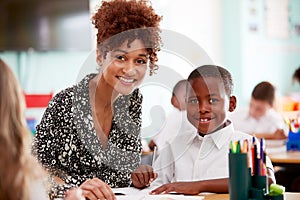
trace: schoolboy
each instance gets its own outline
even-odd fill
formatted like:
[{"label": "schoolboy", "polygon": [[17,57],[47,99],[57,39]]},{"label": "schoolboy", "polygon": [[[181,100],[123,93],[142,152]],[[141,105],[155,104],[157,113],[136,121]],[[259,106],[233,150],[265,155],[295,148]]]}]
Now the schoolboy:
[{"label": "schoolboy", "polygon": [[[151,186],[163,185],[151,191],[151,194],[156,194],[174,192],[186,194],[197,194],[203,192],[228,193],[228,179],[229,175],[228,162],[228,151],[230,141],[249,139],[253,138],[245,133],[234,131],[232,123],[227,118],[227,111],[232,112],[236,106],[236,97],[232,95],[233,89],[233,83],[231,75],[227,70],[221,67],[213,65],[206,65],[195,69],[188,77],[186,104],[187,102],[187,118],[198,130],[194,132],[187,132],[174,139],[168,146],[165,151],[161,152],[155,164],[155,170],[158,174],[158,178],[153,182]],[[272,164],[269,159],[267,165],[270,174],[274,177]]]},{"label": "schoolboy", "polygon": [[166,120],[165,124],[161,130],[153,137],[149,144],[150,149],[153,150],[155,145],[158,149],[158,152],[163,149],[166,145],[168,141],[171,142],[177,135],[180,131],[180,130],[187,129],[195,129],[195,127],[190,124],[187,119],[186,110],[186,105],[185,101],[186,95],[186,85],[187,81],[188,80],[185,79],[178,81],[173,88],[172,96],[171,99],[171,103],[173,107],[173,109],[168,116]]},{"label": "schoolboy", "polygon": [[248,108],[244,109],[237,110],[231,114],[229,117],[233,124],[235,129],[241,131],[251,134],[259,138],[263,138],[268,140],[275,139],[279,140],[288,138],[284,130],[285,125],[283,117],[279,113],[274,110],[275,92],[275,87],[271,83],[266,81],[262,81],[255,86],[252,92],[250,102]]}]

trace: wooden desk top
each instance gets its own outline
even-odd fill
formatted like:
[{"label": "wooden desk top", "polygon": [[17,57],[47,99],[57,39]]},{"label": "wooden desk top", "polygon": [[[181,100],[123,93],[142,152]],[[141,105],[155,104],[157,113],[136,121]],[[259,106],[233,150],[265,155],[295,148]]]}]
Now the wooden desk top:
[{"label": "wooden desk top", "polygon": [[[205,195],[205,196],[204,200],[229,200],[229,194],[208,194],[210,195]],[[286,192],[285,194],[285,198],[283,199],[288,200],[299,200],[300,198],[300,193],[296,193]]]},{"label": "wooden desk top", "polygon": [[229,200],[229,194],[208,194],[210,195],[205,195],[205,196],[204,200]]},{"label": "wooden desk top", "polygon": [[268,154],[268,155],[273,163],[277,163],[294,164],[300,164],[300,151],[286,151],[288,152],[272,153]]}]

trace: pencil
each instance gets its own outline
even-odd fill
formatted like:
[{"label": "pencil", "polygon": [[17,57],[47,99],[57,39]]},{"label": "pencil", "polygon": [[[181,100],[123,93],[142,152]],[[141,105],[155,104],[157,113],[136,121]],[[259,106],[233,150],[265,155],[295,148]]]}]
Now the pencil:
[{"label": "pencil", "polygon": [[263,138],[261,138],[260,141],[260,159],[263,161],[265,146],[265,142]]},{"label": "pencil", "polygon": [[156,158],[157,146],[154,146],[153,152],[152,155],[152,161],[151,166],[154,167],[154,163]]},{"label": "pencil", "polygon": [[237,141],[236,148],[236,153],[241,153],[240,141]]},{"label": "pencil", "polygon": [[259,156],[258,151],[256,141],[254,143],[254,175],[260,175],[260,154]]},{"label": "pencil", "polygon": [[252,140],[251,149],[251,155],[252,169],[252,175],[256,174],[255,173],[255,159],[256,161],[254,146],[255,142],[255,138],[253,136]]}]

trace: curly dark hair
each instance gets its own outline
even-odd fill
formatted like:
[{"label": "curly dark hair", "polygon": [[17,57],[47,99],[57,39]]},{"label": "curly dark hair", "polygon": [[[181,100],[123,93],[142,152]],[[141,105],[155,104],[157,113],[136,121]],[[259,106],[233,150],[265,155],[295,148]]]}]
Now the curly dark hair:
[{"label": "curly dark hair", "polygon": [[150,76],[159,68],[156,64],[157,60],[157,52],[160,51],[160,47],[162,44],[160,33],[159,22],[161,21],[162,17],[156,14],[149,1],[145,0],[137,1],[139,0],[103,0],[101,5],[92,18],[92,22],[97,30],[97,48],[105,59],[108,52],[122,45],[126,40],[128,48],[135,39],[141,39],[149,54],[150,66]]}]

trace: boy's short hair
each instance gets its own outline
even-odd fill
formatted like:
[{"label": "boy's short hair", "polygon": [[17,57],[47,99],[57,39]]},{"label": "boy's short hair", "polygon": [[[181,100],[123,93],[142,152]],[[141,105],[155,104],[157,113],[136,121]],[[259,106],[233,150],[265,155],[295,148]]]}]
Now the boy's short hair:
[{"label": "boy's short hair", "polygon": [[182,85],[184,85],[185,86],[187,82],[187,80],[185,79],[178,81],[173,88],[172,95],[172,96],[176,96],[177,95],[179,90],[180,90]]},{"label": "boy's short hair", "polygon": [[234,83],[233,82],[232,76],[230,72],[224,68],[216,65],[204,65],[197,68],[191,72],[187,80],[188,80],[188,82],[196,78],[204,78],[211,77],[216,78],[222,81],[224,84],[225,91],[229,98],[232,94],[233,92]]},{"label": "boy's short hair", "polygon": [[294,71],[293,76],[292,78],[293,82],[298,82],[300,85],[300,66]]},{"label": "boy's short hair", "polygon": [[275,88],[270,82],[264,81],[256,85],[252,92],[252,98],[254,98],[256,100],[265,101],[269,103],[269,105],[273,106],[274,101],[275,97]]}]

